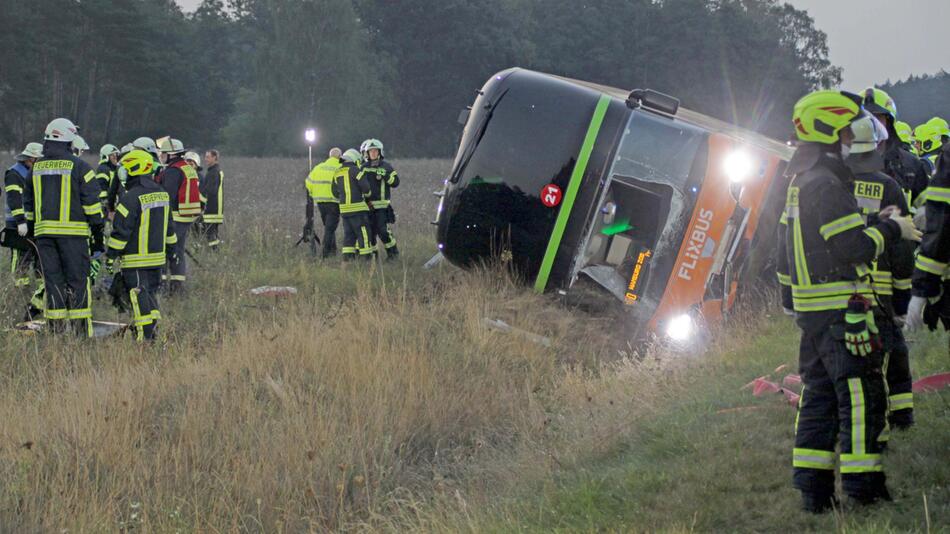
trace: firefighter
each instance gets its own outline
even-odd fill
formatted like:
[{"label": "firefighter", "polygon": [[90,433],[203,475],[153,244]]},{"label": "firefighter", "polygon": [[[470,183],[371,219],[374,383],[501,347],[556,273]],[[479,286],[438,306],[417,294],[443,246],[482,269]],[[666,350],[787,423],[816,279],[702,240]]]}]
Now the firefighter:
[{"label": "firefighter", "polygon": [[77,334],[93,337],[90,280],[90,236],[92,253],[104,252],[102,211],[95,171],[86,163],[71,153],[70,147],[77,135],[77,127],[69,119],[60,118],[52,121],[46,128],[43,157],[34,164],[31,178],[24,189],[24,202],[27,218],[33,221],[39,257],[43,271],[47,301],[45,315],[49,328],[55,332],[63,331],[68,319]]},{"label": "firefighter", "polygon": [[908,123],[900,121],[895,121],[895,128],[898,138],[901,142],[901,147],[919,157],[919,153],[916,146],[916,142],[914,138],[914,130]]},{"label": "firefighter", "polygon": [[[111,182],[106,197],[106,206],[110,220],[114,214],[118,200],[125,191],[125,185],[127,178],[127,172],[125,168],[118,164],[116,169],[115,176]],[[122,147],[117,155],[118,159],[136,149],[130,142]]]},{"label": "firefighter", "polygon": [[921,158],[925,160],[932,172],[932,174],[936,172],[937,161],[940,156],[941,148],[950,141],[950,127],[945,119],[938,117],[934,117],[926,123],[925,136],[929,142],[922,145],[921,154]]},{"label": "firefighter", "polygon": [[113,223],[113,230],[108,242],[107,265],[111,273],[114,268],[114,261],[119,257],[124,283],[129,292],[134,328],[138,340],[154,340],[157,323],[161,318],[157,294],[161,283],[161,270],[166,261],[174,261],[177,238],[173,226],[170,196],[153,178],[154,161],[151,155],[141,150],[135,150],[122,157],[121,164],[127,171],[127,192],[120,198]]},{"label": "firefighter", "polygon": [[334,178],[341,168],[341,149],[334,147],[329,152],[327,159],[313,168],[305,181],[305,186],[307,193],[305,216],[306,221],[303,233],[304,239],[310,240],[314,231],[314,203],[319,211],[323,227],[322,250],[322,258],[328,258],[333,256],[337,253],[336,232],[340,222],[340,202],[334,193],[333,188]]},{"label": "firefighter", "polygon": [[854,137],[849,125],[864,114],[861,95],[824,89],[805,96],[794,106],[793,121],[800,144],[787,168],[792,177],[778,236],[778,272],[788,280],[797,322],[802,331],[799,360],[799,367],[803,382],[793,454],[793,485],[802,492],[804,510],[815,513],[825,512],[835,504],[835,449],[840,444],[840,468],[843,490],[853,500],[863,505],[890,499],[885,482],[878,437],[885,427],[886,395],[881,369],[883,357],[877,346],[877,328],[871,311],[873,294],[867,265],[901,238],[920,240],[910,216],[898,216],[890,206],[878,214],[879,222],[866,227],[853,196],[853,175],[844,163]]},{"label": "firefighter", "polygon": [[360,173],[360,153],[355,149],[349,149],[343,153],[341,160],[341,166],[335,175],[331,187],[334,197],[338,199],[344,233],[342,245],[342,256],[345,261],[350,261],[359,257],[365,259],[371,259],[373,251],[370,245],[370,235],[368,214],[369,208],[365,199],[370,193],[370,188]]},{"label": "firefighter", "polygon": [[77,135],[71,144],[71,150],[73,154],[77,157],[81,157],[83,153],[91,148],[86,142],[83,137]]},{"label": "firefighter", "polygon": [[205,154],[206,171],[200,182],[200,189],[203,205],[203,211],[199,228],[200,234],[211,250],[215,250],[221,245],[220,230],[224,222],[223,205],[223,186],[224,174],[220,167],[219,158],[219,151],[215,149],[208,149]]},{"label": "firefighter", "polygon": [[395,214],[391,205],[391,190],[399,186],[399,175],[385,159],[383,143],[376,139],[369,139],[362,144],[361,148],[365,163],[362,168],[363,177],[368,184],[371,192],[368,198],[370,209],[369,215],[370,227],[370,245],[375,251],[377,237],[387,252],[387,259],[392,260],[399,256],[396,240],[392,233],[391,226],[395,221]]},{"label": "firefighter", "polygon": [[914,331],[926,324],[931,330],[935,330],[939,321],[944,327],[950,331],[950,283],[948,279],[950,260],[950,144],[944,144],[936,163],[936,172],[925,195],[925,223],[924,237],[917,253],[912,284],[912,296],[908,311],[907,324],[909,330]]},{"label": "firefighter", "polygon": [[99,183],[100,193],[100,199],[105,208],[108,206],[108,201],[109,193],[112,188],[112,182],[115,180],[120,152],[116,146],[111,144],[107,144],[102,146],[99,153],[100,157],[99,165],[96,171],[96,177]]},{"label": "firefighter", "polygon": [[883,90],[871,87],[866,89],[863,94],[865,110],[873,114],[887,128],[888,138],[884,154],[885,165],[884,172],[896,180],[901,186],[907,199],[907,203],[912,213],[919,200],[920,196],[928,185],[929,174],[926,166],[915,154],[904,148],[896,130],[897,107],[893,99]]},{"label": "firefighter", "polygon": [[936,169],[936,161],[943,145],[943,137],[937,127],[930,122],[915,127],[914,136],[917,142],[921,160],[925,163],[931,176],[935,175]]},{"label": "firefighter", "polygon": [[31,285],[31,270],[35,278],[35,287],[25,317],[28,321],[40,315],[44,307],[44,303],[42,273],[39,269],[36,250],[26,239],[33,240],[32,227],[27,221],[23,200],[24,189],[34,163],[43,156],[43,146],[38,143],[29,143],[21,153],[15,157],[16,163],[6,171],[4,179],[4,188],[6,196],[5,211],[5,227],[22,238],[21,248],[11,248],[11,261],[10,272],[14,278],[14,286],[22,288]]},{"label": "firefighter", "polygon": [[[883,254],[870,264],[875,303],[879,304],[877,325],[881,334],[885,355],[884,371],[888,395],[888,425],[905,430],[913,425],[913,399],[909,352],[902,330],[906,318],[914,264],[915,245],[912,241],[901,240],[888,244]],[[853,194],[866,225],[870,227],[879,222],[878,214],[888,206],[895,206],[903,213],[909,213],[907,202],[900,185],[891,177],[883,173],[884,165],[883,153],[889,135],[885,128],[874,116],[869,115],[855,121],[850,127],[855,136],[846,162],[855,175]],[[880,437],[883,442],[888,440],[889,432],[885,431]]]},{"label": "firefighter", "polygon": [[149,137],[142,136],[132,142],[132,148],[138,148],[152,155],[154,161],[157,166],[156,171],[156,175],[162,171],[163,167],[163,162],[162,157],[155,140]]},{"label": "firefighter", "polygon": [[157,147],[166,166],[157,180],[170,197],[171,207],[179,254],[175,255],[168,265],[166,278],[169,282],[170,293],[178,294],[184,291],[187,275],[186,251],[188,235],[194,222],[201,213],[199,177],[195,169],[182,158],[185,151],[183,145],[179,140],[165,137]]}]

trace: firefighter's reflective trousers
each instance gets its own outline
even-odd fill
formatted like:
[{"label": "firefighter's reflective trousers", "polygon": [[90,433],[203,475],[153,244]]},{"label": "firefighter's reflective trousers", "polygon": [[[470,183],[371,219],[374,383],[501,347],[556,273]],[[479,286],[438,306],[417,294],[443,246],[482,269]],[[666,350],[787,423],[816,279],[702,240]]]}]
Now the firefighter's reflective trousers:
[{"label": "firefighter's reflective trousers", "polygon": [[368,216],[368,212],[345,213],[341,215],[344,232],[342,244],[342,254],[344,260],[350,260],[354,259],[358,256],[368,258],[372,256],[373,250],[370,244],[370,230]]},{"label": "firefighter's reflective trousers", "polygon": [[50,328],[54,332],[63,330],[67,320],[80,336],[93,337],[91,300],[89,243],[87,237],[55,237],[43,236],[36,239],[39,256],[43,269],[46,294],[46,302],[45,317]]},{"label": "firefighter's reflective trousers", "polygon": [[839,464],[844,492],[855,498],[874,496],[884,490],[885,482],[879,439],[885,428],[887,400],[882,372],[883,352],[877,352],[865,357],[854,356],[845,348],[843,310],[825,312],[799,313],[798,323],[802,330],[799,365],[803,386],[796,423],[795,444],[793,454],[793,484],[800,491],[830,495],[834,493],[836,453],[836,443],[840,448]]},{"label": "firefighter's reflective trousers", "polygon": [[159,310],[158,295],[162,277],[161,268],[147,268],[143,269],[124,269],[122,273],[129,295],[133,318],[132,327],[138,341],[155,339],[155,332],[158,321],[162,318]]}]

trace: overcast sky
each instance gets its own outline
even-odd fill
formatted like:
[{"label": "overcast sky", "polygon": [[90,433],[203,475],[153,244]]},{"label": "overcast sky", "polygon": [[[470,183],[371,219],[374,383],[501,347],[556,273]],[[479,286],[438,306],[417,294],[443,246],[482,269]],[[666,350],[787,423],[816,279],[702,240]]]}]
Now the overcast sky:
[{"label": "overcast sky", "polygon": [[[950,21],[950,0],[785,0],[798,8],[807,10],[816,21],[816,26],[828,34],[831,62],[844,68],[844,88],[856,91],[874,83],[882,83],[888,79],[895,81],[905,78],[912,74],[932,74],[942,69],[950,71],[950,54],[947,50],[950,43],[949,27]],[[186,10],[193,10],[201,0],[177,0]]]}]

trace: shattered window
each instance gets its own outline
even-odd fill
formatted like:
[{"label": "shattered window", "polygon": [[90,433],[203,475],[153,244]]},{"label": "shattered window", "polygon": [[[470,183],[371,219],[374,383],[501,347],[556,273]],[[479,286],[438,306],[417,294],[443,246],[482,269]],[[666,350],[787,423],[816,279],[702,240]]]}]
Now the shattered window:
[{"label": "shattered window", "polygon": [[681,190],[686,187],[695,156],[705,136],[704,131],[690,125],[665,118],[655,117],[648,113],[636,111],[632,114],[620,144],[611,174],[615,176],[629,176],[645,181],[669,184]]}]

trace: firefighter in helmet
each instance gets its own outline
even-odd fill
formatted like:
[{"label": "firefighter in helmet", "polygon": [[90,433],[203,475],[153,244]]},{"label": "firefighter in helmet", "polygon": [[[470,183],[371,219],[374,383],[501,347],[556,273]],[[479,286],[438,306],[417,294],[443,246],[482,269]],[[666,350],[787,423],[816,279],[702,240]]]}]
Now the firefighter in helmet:
[{"label": "firefighter in helmet", "polygon": [[158,292],[161,282],[161,270],[167,261],[174,261],[177,238],[173,224],[170,196],[153,178],[155,166],[152,156],[144,151],[136,149],[122,157],[121,164],[127,171],[126,191],[119,200],[113,222],[113,229],[108,243],[107,266],[111,272],[115,260],[120,258],[123,282],[128,291],[133,317],[133,326],[138,340],[154,340],[157,323],[161,318],[158,301]]},{"label": "firefighter in helmet", "polygon": [[377,237],[387,254],[387,259],[391,260],[398,257],[398,249],[395,237],[392,232],[392,226],[395,222],[395,213],[391,204],[392,190],[400,185],[399,175],[390,163],[385,160],[384,145],[377,139],[368,139],[361,145],[361,149],[364,161],[361,171],[370,188],[369,204],[370,240],[370,246],[375,250]]},{"label": "firefighter in helmet", "polygon": [[839,465],[844,493],[862,505],[890,499],[885,482],[879,437],[885,426],[886,396],[882,372],[883,358],[878,339],[869,264],[900,238],[918,240],[920,235],[909,215],[900,214],[890,206],[878,213],[878,223],[867,226],[853,197],[854,177],[845,163],[854,137],[850,124],[864,115],[861,95],[826,89],[806,95],[794,106],[793,123],[800,143],[787,169],[792,176],[778,235],[778,275],[788,283],[801,336],[799,366],[804,386],[799,408],[793,454],[793,484],[802,494],[803,509],[815,513],[826,512],[834,506],[836,447],[840,450]]},{"label": "firefighter in helmet", "polygon": [[104,252],[103,232],[104,228],[98,182],[95,178],[95,171],[86,163],[72,153],[72,145],[77,136],[77,128],[69,119],[57,118],[46,127],[43,155],[33,166],[31,179],[24,186],[24,202],[27,219],[32,221],[44,277],[46,296],[45,316],[51,331],[63,331],[68,321],[78,335],[93,337],[90,277],[90,253]]}]

